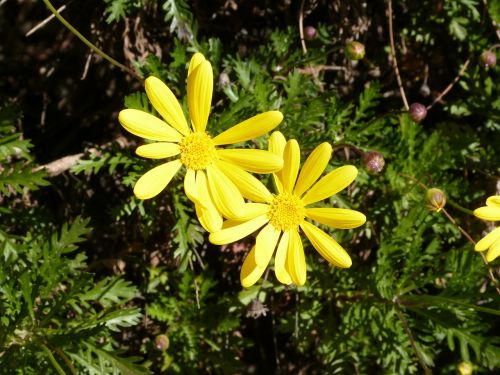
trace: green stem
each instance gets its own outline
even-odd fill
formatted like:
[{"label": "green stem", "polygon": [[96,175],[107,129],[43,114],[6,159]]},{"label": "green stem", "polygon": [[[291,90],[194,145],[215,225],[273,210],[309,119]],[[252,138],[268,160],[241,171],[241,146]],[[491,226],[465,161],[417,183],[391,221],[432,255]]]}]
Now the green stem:
[{"label": "green stem", "polygon": [[427,366],[425,362],[424,358],[422,354],[418,348],[412,332],[409,326],[408,322],[405,317],[399,306],[400,303],[397,297],[394,302],[395,311],[401,321],[409,339],[410,343],[415,355],[423,370],[425,375],[431,375],[431,372]]},{"label": "green stem", "polygon": [[473,215],[473,211],[465,208],[454,202],[450,200],[448,200],[447,203],[451,206],[460,211],[469,215]]},{"label": "green stem", "polygon": [[129,74],[138,80],[142,82],[142,78],[138,74],[132,70],[111,57],[104,52],[93,44],[87,39],[75,28],[67,21],[63,18],[50,2],[49,0],[42,0],[48,8],[58,20],[95,53],[111,63],[123,71]]},{"label": "green stem", "polygon": [[65,371],[64,371],[58,363],[50,350],[46,345],[41,343],[41,347],[48,357],[51,363],[58,373],[60,375],[66,375]]}]

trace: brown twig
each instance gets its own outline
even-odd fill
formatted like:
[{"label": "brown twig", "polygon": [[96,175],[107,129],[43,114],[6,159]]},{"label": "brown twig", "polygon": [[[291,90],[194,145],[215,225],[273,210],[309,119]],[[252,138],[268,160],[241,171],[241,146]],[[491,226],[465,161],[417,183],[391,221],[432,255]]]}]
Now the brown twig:
[{"label": "brown twig", "polygon": [[328,65],[318,65],[313,67],[311,65],[304,68],[298,68],[299,73],[314,75],[312,76],[316,76],[322,71],[338,71],[342,70],[343,71],[347,70],[346,68],[342,66]]},{"label": "brown twig", "polygon": [[79,154],[70,155],[57,159],[47,164],[39,166],[34,170],[37,171],[44,169],[47,171],[49,177],[53,177],[59,175],[64,172],[68,170],[72,167],[77,164],[77,163],[84,155],[84,153],[77,153]]},{"label": "brown twig", "polygon": [[[25,37],[29,37],[30,36],[43,27],[47,24],[53,19],[56,17],[54,16],[56,15],[52,14],[46,18],[31,29],[25,34]],[[57,12],[60,13],[67,7],[67,4],[66,4],[64,5],[63,5],[57,9]]]},{"label": "brown twig", "polygon": [[302,49],[304,54],[307,54],[307,48],[305,43],[303,25],[303,12],[304,8],[305,0],[302,0],[301,3],[299,13],[299,30],[301,43]]},{"label": "brown twig", "polygon": [[405,93],[402,80],[400,75],[396,57],[396,54],[394,41],[393,26],[392,19],[393,15],[392,10],[392,0],[388,0],[388,5],[387,12],[389,32],[391,52],[392,58],[392,62],[400,92],[403,103],[406,110],[409,110],[409,105]]},{"label": "brown twig", "polygon": [[428,368],[422,355],[418,349],[417,345],[407,320],[406,319],[400,308],[400,303],[398,298],[396,297],[394,301],[395,311],[402,323],[405,330],[410,341],[411,346],[418,360],[426,375],[430,375],[431,373],[430,369]]},{"label": "brown twig", "polygon": [[[457,227],[462,234],[472,245],[476,245],[476,241],[465,231],[447,211],[444,207],[441,211],[443,212],[443,213],[451,223]],[[481,252],[479,252],[480,255],[487,269],[488,275],[488,276],[493,284],[498,294],[500,295],[500,289],[498,285],[498,283],[488,262],[486,259],[485,255]]]},{"label": "brown twig", "polygon": [[467,68],[470,63],[471,58],[468,58],[462,66],[456,77],[453,80],[434,100],[431,104],[426,107],[427,110],[430,110],[437,102],[441,101],[443,97],[447,94],[460,79],[465,72]]}]

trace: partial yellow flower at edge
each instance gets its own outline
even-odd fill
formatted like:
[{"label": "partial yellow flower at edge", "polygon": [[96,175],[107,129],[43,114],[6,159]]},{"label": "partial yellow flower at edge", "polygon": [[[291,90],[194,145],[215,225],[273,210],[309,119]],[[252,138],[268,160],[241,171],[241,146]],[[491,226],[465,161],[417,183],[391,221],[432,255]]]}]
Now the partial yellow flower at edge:
[{"label": "partial yellow flower at edge", "polygon": [[[490,262],[500,256],[500,227],[498,227],[488,234],[475,245],[475,251],[483,251],[488,250],[486,257],[487,261]],[[491,196],[486,200],[486,205],[477,209],[473,212],[475,216],[481,219],[491,221],[500,221],[500,196]]]},{"label": "partial yellow flower at edge", "polygon": [[[148,171],[137,182],[134,188],[134,194],[140,199],[150,199],[160,193],[184,165],[186,172],[184,180],[184,190],[189,199],[195,203],[196,212],[202,226],[209,232],[219,230],[222,225],[222,217],[231,218],[244,216],[246,192],[261,191],[260,182],[247,172],[270,173],[280,170],[283,164],[282,157],[267,151],[242,149],[223,150],[222,146],[246,141],[264,135],[279,125],[283,118],[280,111],[272,111],[261,113],[230,128],[213,138],[206,132],[213,91],[213,75],[211,65],[200,52],[192,56],[188,72],[187,87],[188,103],[191,125],[187,121],[179,102],[170,89],[158,78],[150,77],[145,80],[146,93],[151,103],[164,120],[143,111],[132,109],[121,110],[118,117],[120,124],[129,132],[140,137],[159,142],[139,146],[136,151],[139,156],[154,159],[177,157]],[[231,173],[227,173],[220,165],[222,161],[231,167]],[[234,176],[246,177],[240,179]]]},{"label": "partial yellow flower at edge", "polygon": [[299,232],[300,228],[320,255],[335,266],[346,268],[351,266],[352,262],[346,251],[332,237],[305,219],[317,221],[335,228],[349,229],[357,227],[366,222],[366,216],[354,210],[335,208],[320,208],[306,207],[311,204],[329,197],[346,188],[356,178],[357,172],[355,166],[344,166],[336,169],[321,178],[331,156],[332,148],[328,143],[321,144],[311,153],[300,171],[300,148],[295,140],[286,141],[281,133],[274,131],[269,140],[269,150],[277,155],[281,153],[284,157],[284,168],[273,175],[276,183],[277,194],[271,194],[268,190],[262,194],[262,190],[252,192],[259,198],[258,208],[253,215],[247,215],[244,220],[229,220],[224,223],[222,229],[211,234],[209,238],[212,243],[222,245],[239,240],[258,230],[255,246],[251,250],[244,261],[240,276],[243,287],[250,287],[260,279],[276,250],[274,265],[276,277],[283,284],[303,285],[306,280],[306,261],[301,238]]}]

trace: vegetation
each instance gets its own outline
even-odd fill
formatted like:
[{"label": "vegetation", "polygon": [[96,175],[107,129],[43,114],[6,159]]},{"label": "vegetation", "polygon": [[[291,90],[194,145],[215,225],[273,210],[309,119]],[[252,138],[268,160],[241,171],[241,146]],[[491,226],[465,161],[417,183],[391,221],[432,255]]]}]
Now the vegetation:
[{"label": "vegetation", "polygon": [[[476,218],[471,211],[485,205],[487,197],[500,195],[500,102],[496,56],[499,44],[500,4],[497,0],[301,1],[96,0],[51,2],[66,20],[102,52],[92,51],[57,19],[42,23],[50,14],[46,1],[0,1],[0,211],[0,374],[286,373],[391,374],[450,374],[491,373],[500,366],[498,258],[489,262],[473,245],[496,226]],[[304,286],[284,285],[275,278],[272,265],[255,285],[243,289],[239,276],[242,263],[256,240],[254,235],[224,247],[211,244],[184,192],[183,180],[179,175],[155,198],[140,201],[132,192],[137,179],[160,162],[135,155],[136,147],[145,142],[123,130],[117,119],[119,110],[131,107],[157,115],[145,92],[142,80],[152,75],[164,81],[188,111],[186,80],[190,58],[199,51],[213,64],[214,92],[208,128],[213,135],[259,113],[278,109],[285,117],[276,130],[299,142],[303,161],[319,143],[328,142],[334,150],[327,171],[349,163],[360,170],[354,183],[324,204],[364,212],[367,224],[351,230],[332,230],[322,225],[352,256],[351,268],[332,267],[304,240],[308,276]],[[268,134],[242,146],[268,150]],[[270,175],[255,175],[269,188],[273,183]],[[126,70],[102,57],[105,53],[120,62]]]}]

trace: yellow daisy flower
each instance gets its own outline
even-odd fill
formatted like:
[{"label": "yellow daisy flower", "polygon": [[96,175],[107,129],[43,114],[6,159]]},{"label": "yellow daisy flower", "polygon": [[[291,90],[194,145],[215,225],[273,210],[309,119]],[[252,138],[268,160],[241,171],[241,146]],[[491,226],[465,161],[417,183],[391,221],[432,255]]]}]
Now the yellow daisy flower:
[{"label": "yellow daisy flower", "polygon": [[184,181],[185,192],[189,199],[195,203],[196,212],[200,222],[205,229],[210,232],[220,229],[223,221],[222,216],[229,218],[241,217],[245,212],[245,203],[240,189],[244,191],[252,188],[246,185],[259,181],[248,172],[271,173],[280,170],[283,164],[282,157],[265,150],[245,149],[224,149],[219,146],[243,142],[265,134],[276,127],[284,119],[280,111],[271,111],[259,114],[230,128],[213,138],[206,131],[212,98],[213,84],[213,74],[211,65],[201,53],[195,53],[190,62],[187,80],[187,96],[192,129],[188,124],[180,104],[170,89],[158,78],[150,77],[145,80],[145,90],[151,103],[165,121],[143,111],[132,109],[121,110],[118,117],[120,123],[126,130],[135,135],[159,142],[142,145],[135,152],[140,156],[153,159],[160,159],[178,156],[175,160],[164,163],[145,173],[137,182],[134,188],[134,193],[138,199],[149,199],[160,193],[183,166],[186,170]]},{"label": "yellow daisy flower", "polygon": [[[500,227],[497,227],[478,242],[475,246],[475,251],[483,251],[488,249],[486,256],[487,261],[490,262],[497,258],[500,254]],[[487,199],[486,206],[478,208],[473,212],[475,216],[481,219],[489,221],[500,221],[500,196],[492,196]]]},{"label": "yellow daisy flower", "polygon": [[269,139],[269,150],[278,155],[283,155],[284,165],[282,170],[273,175],[278,194],[273,194],[261,184],[259,191],[255,190],[253,200],[257,202],[247,204],[253,213],[242,220],[226,220],[221,230],[211,234],[209,238],[212,243],[221,245],[239,240],[262,227],[256,238],[256,242],[244,261],[240,276],[243,287],[249,287],[256,283],[268,265],[276,248],[275,262],[274,264],[276,277],[281,283],[303,285],[306,279],[306,263],[299,228],[303,231],[313,246],[327,261],[336,266],[346,268],[350,267],[352,263],[350,256],[334,239],[306,219],[312,220],[335,228],[348,229],[357,227],[365,223],[366,217],[361,213],[350,209],[332,208],[316,208],[308,207],[313,203],[326,199],[347,187],[356,177],[357,169],[350,165],[337,168],[320,179],[331,157],[332,149],[328,143],[323,143],[314,149],[299,172],[300,162],[300,149],[296,140],[292,139],[287,142],[280,132],[274,132]]}]

